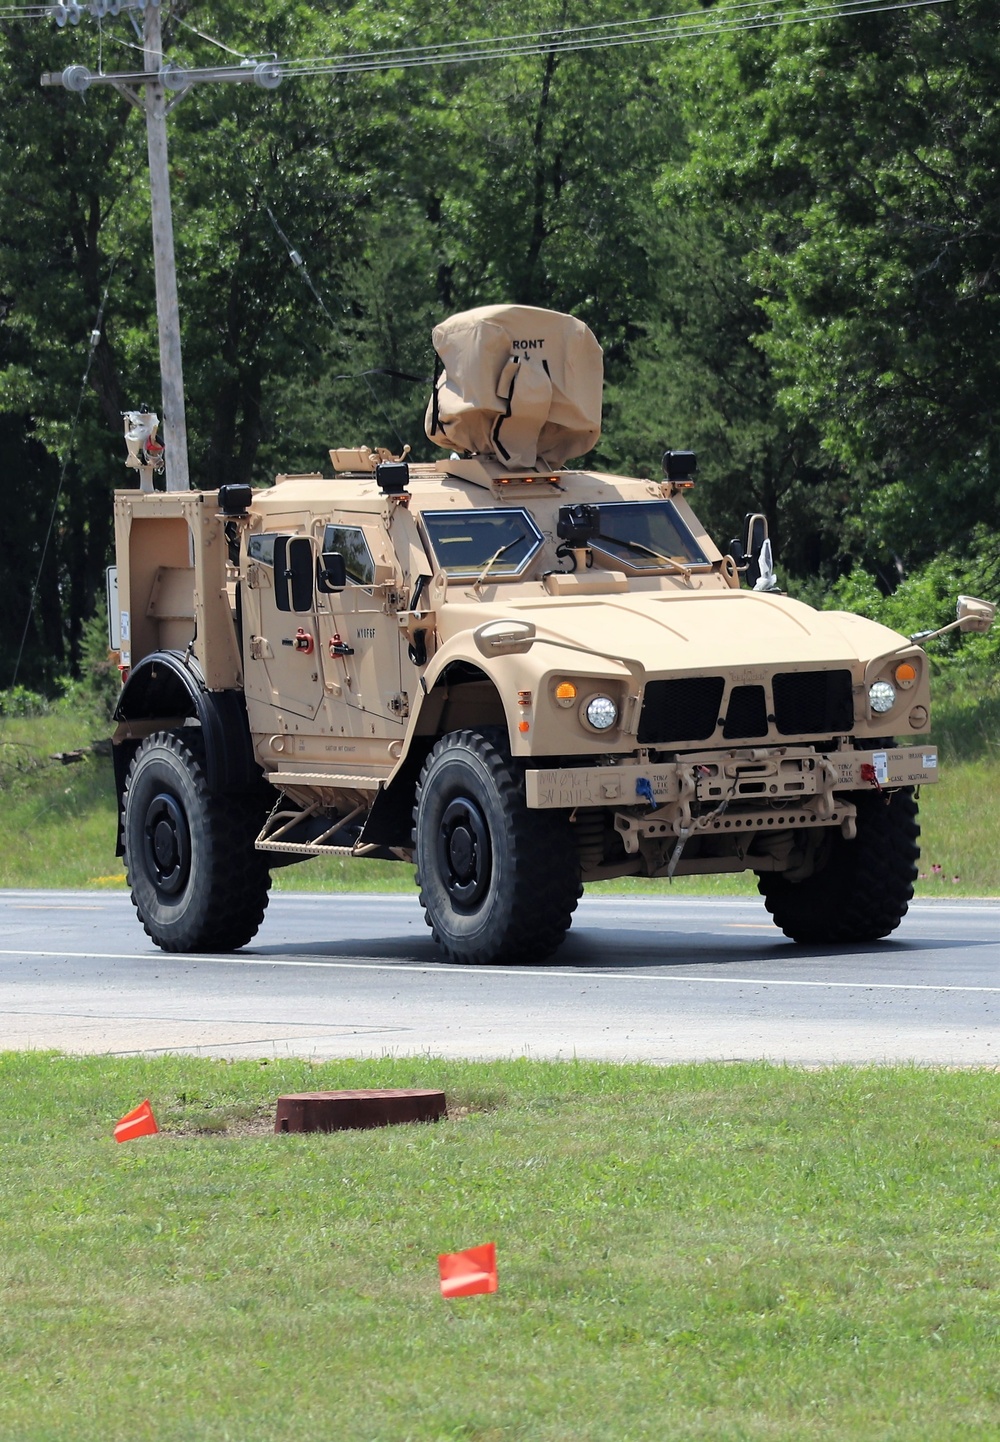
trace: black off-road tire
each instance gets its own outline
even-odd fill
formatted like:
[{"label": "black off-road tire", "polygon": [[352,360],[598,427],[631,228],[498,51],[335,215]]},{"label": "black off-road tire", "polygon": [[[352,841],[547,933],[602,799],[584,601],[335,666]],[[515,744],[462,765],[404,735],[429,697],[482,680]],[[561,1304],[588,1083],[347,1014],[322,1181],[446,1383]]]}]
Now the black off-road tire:
[{"label": "black off-road tire", "polygon": [[258,931],[267,905],[270,877],[264,857],[253,848],[265,811],[250,798],[212,796],[207,785],[201,737],[197,730],[160,731],[146,738],[136,752],[126,780],[123,804],[123,830],[126,873],[134,906],[146,932],[161,949],[171,952],[231,951],[247,943]]},{"label": "black off-road tire", "polygon": [[466,730],[450,733],[436,743],[423,767],[416,793],[413,838],[420,902],[435,939],[450,960],[463,963],[538,963],[549,957],[563,941],[582,890],[579,866],[568,820],[564,814],[526,808],[523,774],[510,757],[502,731],[492,729],[481,732]]},{"label": "black off-road tire", "polygon": [[857,808],[857,836],[848,842],[839,831],[830,837],[828,848],[815,873],[801,882],[790,882],[780,873],[760,874],[758,888],[775,922],[788,937],[803,944],[857,943],[878,940],[893,931],[906,913],[917,875],[918,843],[917,804],[911,787],[883,795],[871,791],[852,795]]}]

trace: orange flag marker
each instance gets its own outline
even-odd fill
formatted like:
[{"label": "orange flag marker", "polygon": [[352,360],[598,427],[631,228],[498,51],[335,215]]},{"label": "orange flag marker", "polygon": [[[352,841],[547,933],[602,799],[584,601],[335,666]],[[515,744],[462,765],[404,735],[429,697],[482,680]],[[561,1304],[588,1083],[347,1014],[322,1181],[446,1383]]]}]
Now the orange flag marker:
[{"label": "orange flag marker", "polygon": [[120,1143],[143,1136],[157,1133],[159,1129],[152,1111],[150,1103],[148,1099],[122,1118],[114,1127],[114,1140]]},{"label": "orange flag marker", "polygon": [[492,1293],[498,1291],[498,1281],[495,1243],[488,1243],[462,1252],[438,1255],[442,1297],[448,1298],[468,1296],[483,1293]]}]

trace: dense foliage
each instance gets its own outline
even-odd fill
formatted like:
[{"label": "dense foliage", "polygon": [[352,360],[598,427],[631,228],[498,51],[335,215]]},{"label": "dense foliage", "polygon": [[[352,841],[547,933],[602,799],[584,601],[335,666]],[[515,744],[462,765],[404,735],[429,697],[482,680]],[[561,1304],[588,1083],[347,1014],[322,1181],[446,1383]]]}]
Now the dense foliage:
[{"label": "dense foliage", "polygon": [[[665,444],[700,450],[699,507],[724,545],[749,508],[770,514],[783,578],[817,601],[841,580],[834,604],[893,605],[910,629],[947,620],[955,588],[1000,591],[1000,446],[998,442],[1000,263],[1000,39],[989,0],[946,0],[943,4],[665,45],[602,49],[288,83],[269,93],[247,85],[204,85],[187,94],[169,120],[192,474],[200,486],[320,467],[330,444],[411,444],[421,456],[433,322],[463,307],[506,299],[570,310],[590,323],[606,350],[608,386],[599,464],[655,473]],[[44,689],[79,668],[109,557],[112,488],[126,483],[120,411],[157,401],[157,360],[143,119],[115,89],[94,86],[83,97],[37,84],[40,73],[74,63],[128,69],[138,61],[125,15],[58,31],[48,21],[0,21],[0,459],[7,482],[0,575],[0,684],[20,683]],[[166,58],[186,65],[231,62],[200,30],[242,55],[325,55],[643,17],[657,10],[636,0],[527,0],[516,16],[493,0],[444,7],[421,0],[342,0],[321,12],[277,0],[246,9],[176,0],[164,17]]]}]

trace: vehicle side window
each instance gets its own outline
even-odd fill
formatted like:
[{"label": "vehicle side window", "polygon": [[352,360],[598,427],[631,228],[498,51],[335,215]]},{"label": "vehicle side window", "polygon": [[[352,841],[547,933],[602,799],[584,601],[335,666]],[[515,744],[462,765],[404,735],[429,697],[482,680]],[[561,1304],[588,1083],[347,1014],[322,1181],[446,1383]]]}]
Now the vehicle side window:
[{"label": "vehicle side window", "polygon": [[247,550],[248,558],[270,566],[274,566],[274,550],[277,537],[276,533],[253,534],[248,541]]},{"label": "vehicle side window", "polygon": [[323,552],[337,552],[343,556],[348,580],[358,585],[369,586],[374,584],[374,563],[363,532],[360,528],[334,525],[329,525],[324,529]]}]

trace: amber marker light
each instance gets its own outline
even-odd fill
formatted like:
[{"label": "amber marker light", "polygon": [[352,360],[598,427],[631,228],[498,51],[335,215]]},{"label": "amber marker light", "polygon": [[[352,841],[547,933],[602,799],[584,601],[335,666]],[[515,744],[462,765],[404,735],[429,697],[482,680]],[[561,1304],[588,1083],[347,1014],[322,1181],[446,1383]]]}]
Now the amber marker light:
[{"label": "amber marker light", "polygon": [[563,682],[556,687],[555,696],[558,704],[564,707],[571,707],[577,696],[577,689],[575,685],[569,682]]},{"label": "amber marker light", "polygon": [[894,678],[897,684],[904,689],[912,686],[917,678],[917,672],[915,667],[909,662],[902,662],[895,669],[894,673]]}]

